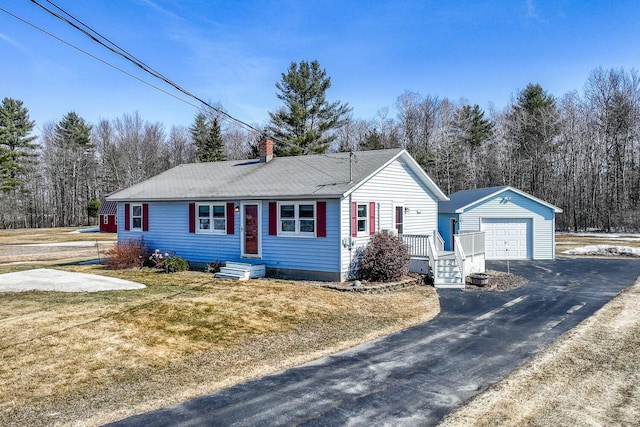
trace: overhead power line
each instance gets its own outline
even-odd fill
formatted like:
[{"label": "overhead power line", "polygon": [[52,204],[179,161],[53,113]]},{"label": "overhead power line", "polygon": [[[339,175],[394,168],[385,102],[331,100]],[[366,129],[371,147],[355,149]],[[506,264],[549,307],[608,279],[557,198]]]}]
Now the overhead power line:
[{"label": "overhead power line", "polygon": [[8,15],[45,34],[86,55],[120,72],[140,82],[153,88],[174,98],[198,109],[202,109],[199,105],[192,103],[142,79],[94,55],[87,51],[82,49],[36,25],[12,13],[1,7],[0,10]]},{"label": "overhead power line", "polygon": [[179,85],[158,71],[143,62],[127,51],[72,15],[62,8],[49,0],[45,0],[68,18],[68,19],[36,0],[31,0],[32,3],[38,6],[48,13],[79,31],[93,41],[133,64],[154,77],[168,84],[180,92],[192,98],[221,115],[228,120],[258,134],[263,133],[246,122],[234,117],[225,111],[210,104],[194,94]]},{"label": "overhead power line", "polygon": [[[31,0],[31,2],[56,18],[67,24],[104,48],[128,61],[145,72],[169,85],[178,91],[221,115],[222,118],[242,127],[256,135],[263,136],[264,132],[222,110],[210,104],[173,81],[106,37],[101,34],[50,0],[44,0],[61,13],[55,11],[36,0]],[[206,112],[205,109],[136,76],[108,62],[38,26],[0,7],[1,11],[49,36],[86,55],[144,84],[198,109]],[[310,154],[309,150],[270,135],[272,141],[297,149],[302,149],[305,154]]]}]

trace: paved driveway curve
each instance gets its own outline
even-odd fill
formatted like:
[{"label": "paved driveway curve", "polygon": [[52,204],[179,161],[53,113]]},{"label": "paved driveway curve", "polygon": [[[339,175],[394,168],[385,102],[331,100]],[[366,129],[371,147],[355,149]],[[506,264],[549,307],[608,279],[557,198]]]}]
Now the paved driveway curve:
[{"label": "paved driveway curve", "polygon": [[[204,425],[247,426],[263,425],[348,426],[383,425],[434,425],[451,410],[505,376],[527,359],[596,311],[640,276],[640,261],[620,259],[575,259],[562,258],[552,261],[510,262],[510,272],[529,278],[530,282],[523,287],[504,293],[449,290],[439,291],[443,311],[434,320],[351,349],[280,373],[251,381],[176,405],[126,419],[114,424],[121,426],[187,426]],[[488,263],[489,268],[506,271],[507,265],[503,262]]]}]

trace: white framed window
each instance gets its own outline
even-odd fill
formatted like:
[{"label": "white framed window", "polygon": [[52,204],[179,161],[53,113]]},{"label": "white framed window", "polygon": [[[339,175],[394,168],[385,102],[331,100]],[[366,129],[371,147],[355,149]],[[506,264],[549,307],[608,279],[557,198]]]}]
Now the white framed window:
[{"label": "white framed window", "polygon": [[226,204],[197,204],[197,232],[202,233],[209,233],[226,234],[227,221],[226,214]]},{"label": "white framed window", "polygon": [[369,219],[368,210],[369,208],[368,204],[357,204],[357,230],[358,234],[369,234],[369,228],[368,223]]},{"label": "white framed window", "polygon": [[109,221],[108,215],[103,215],[103,223],[104,225],[108,225]]},{"label": "white framed window", "polygon": [[143,209],[141,204],[132,204],[131,207],[131,230],[142,230],[143,216]]},{"label": "white framed window", "polygon": [[317,211],[315,202],[278,202],[278,236],[308,237],[316,237],[316,219]]}]

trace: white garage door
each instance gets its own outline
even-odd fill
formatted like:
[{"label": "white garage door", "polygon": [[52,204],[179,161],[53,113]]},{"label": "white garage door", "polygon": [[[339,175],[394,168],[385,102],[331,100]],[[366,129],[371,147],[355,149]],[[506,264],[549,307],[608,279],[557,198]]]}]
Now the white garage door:
[{"label": "white garage door", "polygon": [[532,258],[531,219],[515,218],[482,218],[482,229],[485,233],[485,258],[497,260],[504,259],[528,259]]}]

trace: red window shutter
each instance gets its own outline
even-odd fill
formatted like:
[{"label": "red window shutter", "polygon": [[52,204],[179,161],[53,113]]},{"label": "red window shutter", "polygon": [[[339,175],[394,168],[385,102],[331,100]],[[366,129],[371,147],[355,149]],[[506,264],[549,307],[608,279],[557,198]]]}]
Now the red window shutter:
[{"label": "red window shutter", "polygon": [[326,202],[322,201],[323,202],[317,202],[316,206],[317,212],[317,237],[326,237]]},{"label": "red window shutter", "polygon": [[196,220],[195,215],[196,215],[195,210],[195,203],[190,203],[189,206],[189,233],[195,233],[196,224]]},{"label": "red window shutter", "polygon": [[125,220],[124,229],[127,231],[131,230],[130,229],[130,204],[126,203],[125,205],[124,203],[124,222]]},{"label": "red window shutter", "polygon": [[230,235],[234,234],[234,228],[235,222],[234,224],[235,204],[233,203],[227,203],[226,206],[227,234]]},{"label": "red window shutter", "polygon": [[277,203],[275,202],[269,202],[269,235],[277,235]]},{"label": "red window shutter", "polygon": [[352,202],[351,211],[351,235],[352,237],[356,237],[358,232],[357,227],[357,204],[356,202]]},{"label": "red window shutter", "polygon": [[374,236],[376,228],[375,219],[375,202],[370,202],[369,205],[369,234]]},{"label": "red window shutter", "polygon": [[142,204],[143,212],[143,231],[148,231],[149,229],[149,207],[147,203]]}]

